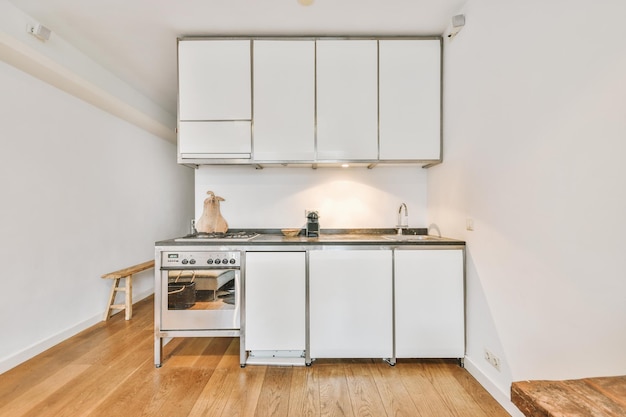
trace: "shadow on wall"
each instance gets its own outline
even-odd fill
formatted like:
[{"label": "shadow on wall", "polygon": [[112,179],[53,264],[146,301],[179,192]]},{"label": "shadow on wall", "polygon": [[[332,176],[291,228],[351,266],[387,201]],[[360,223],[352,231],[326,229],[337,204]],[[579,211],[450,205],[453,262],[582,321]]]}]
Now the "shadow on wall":
[{"label": "shadow on wall", "polygon": [[509,402],[509,389],[512,382],[512,376],[506,355],[501,343],[498,330],[493,318],[484,286],[474,260],[470,243],[466,248],[466,336],[466,362],[468,371],[503,405]]}]

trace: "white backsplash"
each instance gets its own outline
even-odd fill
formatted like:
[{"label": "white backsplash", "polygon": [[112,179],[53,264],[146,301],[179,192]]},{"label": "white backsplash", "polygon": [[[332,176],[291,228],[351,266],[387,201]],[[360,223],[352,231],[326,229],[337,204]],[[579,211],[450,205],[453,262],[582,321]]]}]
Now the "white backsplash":
[{"label": "white backsplash", "polygon": [[195,219],[199,218],[202,213],[203,201],[209,189],[225,199],[221,204],[221,212],[231,228],[275,228],[300,227],[305,224],[305,209],[319,209],[321,228],[390,228],[396,226],[398,209],[402,201],[408,205],[410,227],[426,227],[427,170],[416,166],[361,168],[268,168],[259,170],[246,166],[201,166],[195,173]]}]

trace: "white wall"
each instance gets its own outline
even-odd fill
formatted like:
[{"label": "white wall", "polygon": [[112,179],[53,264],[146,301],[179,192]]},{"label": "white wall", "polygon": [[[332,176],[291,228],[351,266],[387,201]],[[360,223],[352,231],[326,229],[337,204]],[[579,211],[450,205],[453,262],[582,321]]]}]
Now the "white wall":
[{"label": "white wall", "polygon": [[[38,80],[0,61],[0,187],[2,191],[0,261],[2,265],[0,300],[0,373],[100,320],[104,312],[111,282],[100,278],[102,274],[154,258],[154,241],[185,233],[188,226],[187,219],[193,214],[193,170],[176,165],[176,150],[174,145]],[[153,291],[153,271],[139,274],[133,281],[136,300],[149,294]]]},{"label": "white wall", "polygon": [[[623,238],[626,233],[626,164],[626,44],[626,2],[607,0],[500,1],[492,0],[469,0],[465,8],[466,25],[456,38],[445,43],[445,163],[429,170],[428,187],[429,219],[451,230],[449,234],[468,241],[468,344],[469,368],[507,397],[513,380],[575,378],[626,373],[626,261]],[[497,372],[483,358],[483,348],[489,348],[503,360],[503,372]],[[474,218],[475,232],[464,230],[467,217]]]},{"label": "white wall", "polygon": [[58,35],[52,26],[50,39],[44,42],[27,33],[26,28],[40,23],[17,8],[6,0],[0,0],[0,59],[58,88],[82,99],[143,129],[175,143],[176,117],[134,89]]},{"label": "white wall", "polygon": [[335,228],[393,228],[397,223],[398,208],[403,201],[408,205],[410,227],[426,227],[426,170],[418,167],[389,167],[379,166],[369,170],[365,168],[319,168],[315,170],[308,168],[267,168],[259,170],[249,167],[220,167],[204,166],[197,170],[195,180],[196,220],[202,213],[202,204],[209,189],[227,200],[221,203],[221,212],[231,228],[276,228],[299,227],[306,225],[305,209],[318,209],[320,214],[320,225],[322,229]]}]

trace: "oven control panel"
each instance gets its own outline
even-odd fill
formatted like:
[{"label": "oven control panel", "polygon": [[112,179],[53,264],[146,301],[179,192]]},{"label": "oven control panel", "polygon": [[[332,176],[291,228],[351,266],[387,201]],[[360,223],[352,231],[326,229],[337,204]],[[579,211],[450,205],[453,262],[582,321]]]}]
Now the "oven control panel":
[{"label": "oven control panel", "polygon": [[227,268],[239,268],[241,264],[241,253],[237,251],[166,251],[162,253],[161,267],[169,269],[190,269]]}]

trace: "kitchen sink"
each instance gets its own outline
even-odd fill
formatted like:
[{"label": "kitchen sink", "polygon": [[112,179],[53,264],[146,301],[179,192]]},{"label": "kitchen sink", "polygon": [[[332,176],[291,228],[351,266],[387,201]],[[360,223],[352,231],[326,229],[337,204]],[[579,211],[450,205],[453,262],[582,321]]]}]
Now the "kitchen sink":
[{"label": "kitchen sink", "polygon": [[369,234],[360,234],[322,234],[317,238],[312,238],[324,242],[368,242],[393,241],[397,242],[402,241],[408,242],[415,241],[433,241],[442,240],[442,238],[428,235],[391,235]]},{"label": "kitchen sink", "polygon": [[317,238],[320,241],[334,242],[353,241],[379,241],[380,239],[377,235],[364,234],[322,234]]},{"label": "kitchen sink", "polygon": [[431,240],[435,241],[437,240],[441,240],[442,238],[434,236],[428,235],[384,235],[383,238],[387,240],[394,241],[424,241]]}]

